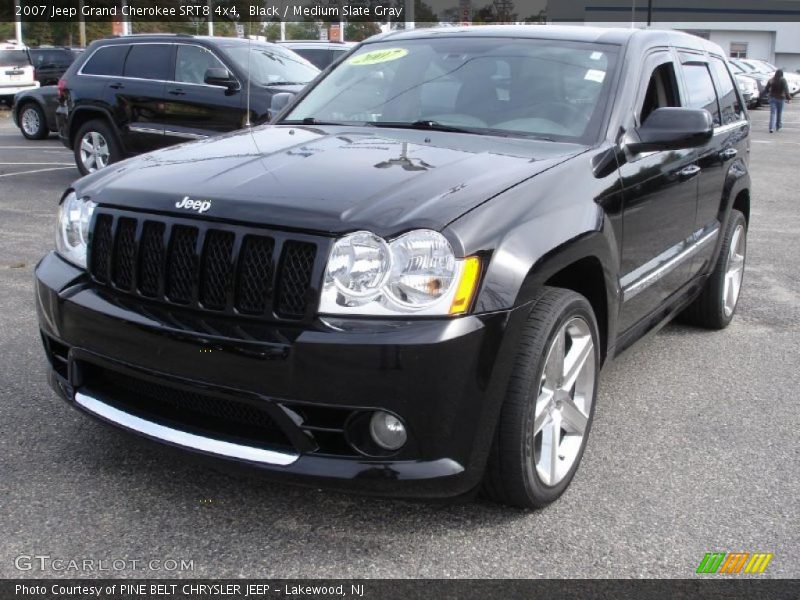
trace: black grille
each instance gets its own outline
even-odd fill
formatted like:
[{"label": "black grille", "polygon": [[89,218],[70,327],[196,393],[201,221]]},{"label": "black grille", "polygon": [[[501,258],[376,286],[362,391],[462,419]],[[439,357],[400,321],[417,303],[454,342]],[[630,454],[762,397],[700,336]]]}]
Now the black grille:
[{"label": "black grille", "polygon": [[212,226],[198,221],[161,219],[152,215],[142,216],[126,211],[106,210],[96,216],[90,244],[90,272],[96,282],[136,296],[202,310],[260,317],[276,316],[281,319],[298,320],[309,314],[309,308],[316,303],[316,291],[312,285],[319,250],[317,243],[298,236],[246,227]]},{"label": "black grille", "polygon": [[253,445],[269,447],[292,447],[289,439],[264,408],[246,401],[217,396],[203,391],[192,391],[152,382],[82,362],[81,369],[84,386],[102,397],[103,401],[142,418],[186,431],[192,431],[218,438],[247,441]]}]

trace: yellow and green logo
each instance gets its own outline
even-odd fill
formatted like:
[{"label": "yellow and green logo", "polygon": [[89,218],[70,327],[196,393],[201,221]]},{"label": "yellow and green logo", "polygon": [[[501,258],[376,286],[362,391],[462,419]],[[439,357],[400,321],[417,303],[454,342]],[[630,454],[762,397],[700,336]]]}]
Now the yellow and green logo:
[{"label": "yellow and green logo", "polygon": [[742,573],[751,574],[757,574],[764,573],[767,566],[773,557],[773,553],[749,553],[745,552],[735,553],[730,553],[719,552],[715,553],[706,553],[696,570],[697,574],[738,574]]}]

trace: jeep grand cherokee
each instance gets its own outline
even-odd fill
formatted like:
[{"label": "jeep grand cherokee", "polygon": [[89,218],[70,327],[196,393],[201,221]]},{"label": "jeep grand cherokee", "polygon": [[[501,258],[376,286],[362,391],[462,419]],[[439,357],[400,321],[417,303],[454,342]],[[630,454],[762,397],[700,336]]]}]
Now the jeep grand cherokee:
[{"label": "jeep grand cherokee", "polygon": [[252,465],[275,478],[373,493],[422,497],[467,495],[481,488],[498,501],[523,507],[545,506],[564,492],[579,465],[592,422],[601,365],[676,315],[706,328],[724,328],[733,318],[742,282],[750,204],[748,117],[720,47],[695,37],[673,32],[579,28],[491,26],[398,32],[372,38],[293,101],[269,125],[139,156],[79,180],[61,198],[55,249],[37,267],[36,300],[52,386],[69,404],[101,421],[201,455]]}]

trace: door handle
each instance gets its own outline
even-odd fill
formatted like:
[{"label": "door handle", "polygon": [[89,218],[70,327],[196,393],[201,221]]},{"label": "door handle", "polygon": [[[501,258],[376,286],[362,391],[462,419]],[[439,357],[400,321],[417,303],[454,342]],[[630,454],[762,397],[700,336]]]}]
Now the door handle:
[{"label": "door handle", "polygon": [[735,148],[730,148],[720,152],[720,157],[725,161],[729,160],[737,156],[738,152]]},{"label": "door handle", "polygon": [[124,85],[122,83],[116,82],[115,83],[109,84],[109,87],[113,89],[123,89],[124,87]]},{"label": "door handle", "polygon": [[686,181],[686,180],[690,179],[700,173],[701,169],[698,165],[690,165],[679,171],[679,175],[682,181]]},{"label": "door handle", "polygon": [[185,94],[184,90],[178,88],[175,89],[170,90],[167,92],[171,95],[178,96],[186,95]]}]

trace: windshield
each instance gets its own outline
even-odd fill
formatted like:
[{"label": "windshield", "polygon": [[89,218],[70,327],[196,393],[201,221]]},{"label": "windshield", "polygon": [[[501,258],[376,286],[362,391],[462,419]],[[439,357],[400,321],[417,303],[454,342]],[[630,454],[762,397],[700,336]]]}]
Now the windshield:
[{"label": "windshield", "polygon": [[312,80],[318,74],[319,70],[297,54],[285,49],[270,46],[237,44],[225,47],[225,51],[236,64],[242,72],[249,73],[251,83],[264,86],[268,85],[292,83],[304,84]]},{"label": "windshield", "polygon": [[26,66],[30,64],[30,61],[27,52],[23,50],[0,50],[0,65],[5,66]]},{"label": "windshield", "polygon": [[597,138],[615,67],[618,47],[560,41],[499,38],[452,38],[383,42],[364,45],[310,91],[282,122],[327,122],[381,126],[412,126],[424,124],[432,128],[447,128],[475,133],[538,137],[560,140],[586,142]]}]

